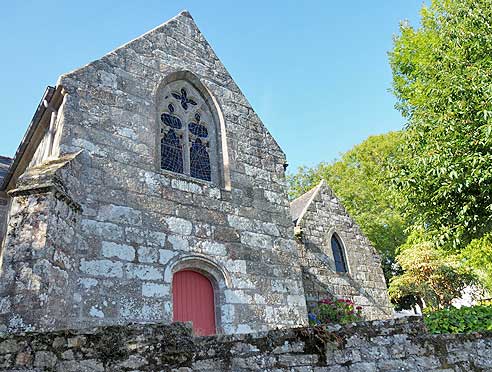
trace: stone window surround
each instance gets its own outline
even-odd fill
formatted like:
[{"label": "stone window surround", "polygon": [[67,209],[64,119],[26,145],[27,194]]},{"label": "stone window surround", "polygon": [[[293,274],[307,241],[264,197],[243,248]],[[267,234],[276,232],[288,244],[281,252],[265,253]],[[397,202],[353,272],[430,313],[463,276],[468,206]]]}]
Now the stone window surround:
[{"label": "stone window surround", "polygon": [[334,226],[329,231],[327,235],[328,239],[326,245],[328,245],[329,249],[325,248],[325,253],[330,259],[330,264],[332,261],[334,266],[334,260],[331,245],[331,238],[335,235],[339,242],[341,246],[343,255],[344,255],[345,263],[347,271],[345,272],[340,272],[333,270],[334,273],[338,275],[343,276],[351,275],[351,269],[347,250],[347,246],[342,236]]},{"label": "stone window surround", "polygon": [[[10,212],[12,203],[12,199],[4,192],[0,191],[0,269],[2,265],[3,257],[4,242],[6,235],[10,217]],[[1,213],[4,213],[4,217],[2,222],[2,217]],[[2,201],[6,204],[1,203]]]},{"label": "stone window surround", "polygon": [[[210,91],[198,77],[190,71],[183,70],[173,72],[167,75],[159,84],[154,94],[154,100],[156,123],[155,150],[154,161],[156,171],[168,176],[182,178],[183,180],[197,182],[206,185],[215,185],[226,190],[230,191],[231,187],[230,164],[229,159],[224,117],[218,101]],[[169,171],[161,168],[161,164],[160,137],[162,101],[167,86],[172,83],[181,80],[192,86],[200,95],[206,104],[212,116],[213,122],[209,124],[213,129],[214,140],[211,145],[215,142],[215,151],[211,151],[210,158],[210,163],[212,168],[212,180],[211,182],[192,177],[189,175]]]},{"label": "stone window surround", "polygon": [[225,303],[225,290],[231,287],[231,279],[229,273],[217,263],[213,261],[206,256],[199,254],[181,254],[171,259],[168,264],[164,274],[164,280],[170,285],[171,303],[171,315],[173,311],[172,283],[174,273],[183,270],[190,270],[195,271],[203,275],[209,279],[212,285],[214,293],[215,320],[216,324],[216,333],[219,334],[223,333],[222,318],[222,307]]},{"label": "stone window surround", "polygon": [[[156,161],[158,161],[158,167],[159,165],[158,173],[159,173],[167,177],[169,180],[174,179],[179,179],[186,182],[198,184],[200,186],[206,186],[210,188],[215,188],[224,189],[224,187],[218,184],[213,181],[207,181],[202,179],[196,178],[186,174],[173,172],[172,171],[160,168],[160,154],[159,157]],[[158,150],[160,150],[160,142],[158,145]]]}]

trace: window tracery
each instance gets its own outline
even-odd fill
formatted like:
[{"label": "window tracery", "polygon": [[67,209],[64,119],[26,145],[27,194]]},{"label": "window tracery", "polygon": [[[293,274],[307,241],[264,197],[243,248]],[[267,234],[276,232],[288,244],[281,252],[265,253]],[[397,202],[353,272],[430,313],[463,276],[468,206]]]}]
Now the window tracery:
[{"label": "window tracery", "polygon": [[207,181],[212,181],[214,167],[212,166],[216,158],[215,128],[212,113],[198,91],[189,83],[183,80],[179,80],[170,83],[164,88],[163,97],[160,107],[161,134],[160,139],[160,165],[162,169],[177,173],[185,174],[195,178]]}]

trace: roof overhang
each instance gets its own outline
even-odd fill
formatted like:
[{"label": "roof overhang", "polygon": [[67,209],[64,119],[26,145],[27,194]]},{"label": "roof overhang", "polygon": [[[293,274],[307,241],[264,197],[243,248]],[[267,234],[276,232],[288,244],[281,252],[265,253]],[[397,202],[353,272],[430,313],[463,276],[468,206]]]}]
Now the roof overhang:
[{"label": "roof overhang", "polygon": [[47,129],[50,123],[51,114],[52,110],[58,110],[63,100],[63,89],[60,85],[55,88],[50,86],[47,87],[30,123],[28,128],[17,150],[12,164],[10,165],[9,170],[0,186],[0,190],[5,192],[13,188],[18,178],[25,170],[33,157],[36,150],[44,136]]},{"label": "roof overhang", "polygon": [[318,194],[321,188],[326,185],[326,180],[322,179],[319,184],[291,202],[290,205],[290,212],[292,220],[295,226],[299,226],[303,216],[304,216],[312,202]]}]

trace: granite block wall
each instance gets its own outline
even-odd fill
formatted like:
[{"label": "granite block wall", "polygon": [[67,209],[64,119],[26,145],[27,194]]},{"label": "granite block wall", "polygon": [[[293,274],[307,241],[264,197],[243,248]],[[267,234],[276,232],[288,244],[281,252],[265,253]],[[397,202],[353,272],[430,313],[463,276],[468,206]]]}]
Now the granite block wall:
[{"label": "granite block wall", "polygon": [[[366,319],[385,319],[393,316],[393,310],[389,302],[385,281],[379,257],[376,252],[355,222],[348,214],[339,200],[327,184],[323,181],[312,194],[310,202],[306,204],[306,209],[296,226],[298,244],[300,252],[304,289],[308,304],[312,304],[325,297],[346,298],[350,299],[363,308],[363,314]],[[333,234],[337,235],[344,248],[348,273],[336,272],[331,245],[331,238]]]},{"label": "granite block wall", "polygon": [[[78,238],[62,246],[70,262],[66,281],[59,282],[56,291],[38,294],[66,304],[49,323],[36,320],[48,319],[52,310],[38,299],[37,317],[32,316],[12,290],[4,290],[10,301],[19,305],[4,314],[4,325],[10,329],[54,329],[134,322],[172,322],[172,274],[179,269],[193,269],[208,275],[217,292],[216,315],[219,333],[244,333],[306,324],[306,308],[297,248],[293,238],[293,227],[290,220],[284,171],[285,156],[264,126],[196,26],[189,13],[184,12],[173,19],[94,62],[60,77],[57,86],[63,86],[64,99],[56,117],[57,132],[51,157],[60,158],[78,155],[76,172],[71,175],[78,183],[59,176],[56,181],[79,207],[77,218],[70,225],[70,234]],[[218,135],[218,179],[208,182],[160,170],[158,137],[160,132],[159,95],[165,84],[182,80],[193,85],[213,112]],[[17,251],[41,241],[47,256],[33,258],[55,266],[55,253],[47,243],[56,244],[48,236],[66,236],[64,225],[58,225],[53,216],[64,215],[65,206],[55,201],[54,193],[40,193],[34,178],[29,196],[17,195],[11,214],[17,215],[21,209],[35,214],[9,227],[8,255],[15,257]],[[37,227],[36,216],[47,216],[46,232],[36,230],[36,236],[30,232]],[[16,281],[21,273],[17,271],[9,276],[2,274],[1,282]],[[47,282],[56,282],[55,277],[48,277]],[[3,287],[15,288],[15,282]],[[43,170],[44,162],[36,169]]]},{"label": "granite block wall", "polygon": [[73,175],[78,173],[77,164],[73,157],[66,157],[38,167],[32,168],[19,179],[18,188],[10,192],[12,198],[9,225],[5,239],[5,243],[0,281],[0,332],[16,330],[49,329],[69,319],[69,315],[78,305],[73,302],[74,296],[68,291],[75,286],[73,273],[79,238],[77,226],[80,222],[80,207],[67,192],[63,184],[78,187],[78,180]]},{"label": "granite block wall", "polygon": [[47,371],[68,372],[171,371],[175,372],[208,371],[277,371],[315,372],[328,371],[337,372],[406,371],[419,372],[488,371],[492,370],[492,333],[461,335],[431,335],[427,333],[421,319],[411,318],[386,321],[366,322],[323,330],[310,328],[275,330],[257,334],[195,338],[191,335],[191,329],[181,323],[169,325],[156,324],[151,325],[111,326],[80,330],[67,330],[55,332],[11,334],[0,338],[0,370],[33,372]]}]

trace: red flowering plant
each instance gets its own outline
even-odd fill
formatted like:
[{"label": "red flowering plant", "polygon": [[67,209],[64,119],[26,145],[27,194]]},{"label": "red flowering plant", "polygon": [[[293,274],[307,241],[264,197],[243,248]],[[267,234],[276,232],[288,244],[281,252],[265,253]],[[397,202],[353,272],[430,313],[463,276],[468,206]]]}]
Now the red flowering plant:
[{"label": "red flowering plant", "polygon": [[345,324],[363,320],[362,313],[362,306],[356,306],[354,302],[348,299],[334,299],[326,298],[321,300],[316,304],[312,304],[308,316],[310,326],[333,324]]}]

